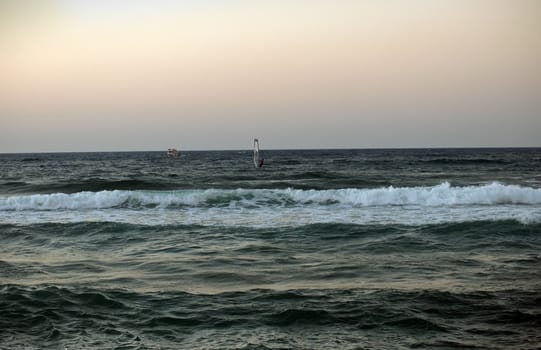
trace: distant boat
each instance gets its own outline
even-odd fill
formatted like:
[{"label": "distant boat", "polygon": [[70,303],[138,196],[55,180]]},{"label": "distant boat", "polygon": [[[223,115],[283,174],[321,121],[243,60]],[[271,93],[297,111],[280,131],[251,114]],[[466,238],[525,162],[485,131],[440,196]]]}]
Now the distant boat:
[{"label": "distant boat", "polygon": [[259,143],[258,139],[256,138],[255,137],[254,142],[253,158],[254,166],[257,168],[263,167],[264,163],[264,158],[261,158],[260,154]]},{"label": "distant boat", "polygon": [[167,156],[173,158],[174,158],[178,157],[179,153],[179,151],[177,149],[173,148],[169,148],[167,151]]}]

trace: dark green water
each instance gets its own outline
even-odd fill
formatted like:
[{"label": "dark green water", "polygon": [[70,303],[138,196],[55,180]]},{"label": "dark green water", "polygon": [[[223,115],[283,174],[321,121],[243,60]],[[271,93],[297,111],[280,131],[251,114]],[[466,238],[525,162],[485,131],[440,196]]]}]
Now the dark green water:
[{"label": "dark green water", "polygon": [[0,349],[517,349],[539,349],[541,339],[541,149],[440,149],[436,150],[353,150],[265,151],[266,167],[254,169],[249,151],[185,152],[174,160],[158,152],[122,153],[0,154]]}]

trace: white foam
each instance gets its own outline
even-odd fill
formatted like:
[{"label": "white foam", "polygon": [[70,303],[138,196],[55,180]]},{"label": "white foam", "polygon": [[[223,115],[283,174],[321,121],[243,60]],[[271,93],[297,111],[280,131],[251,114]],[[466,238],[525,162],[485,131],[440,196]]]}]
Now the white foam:
[{"label": "white foam", "polygon": [[248,208],[305,206],[314,207],[318,206],[339,205],[343,207],[406,206],[436,207],[443,206],[478,205],[500,205],[511,204],[534,205],[541,204],[541,189],[514,185],[505,185],[498,183],[476,186],[453,187],[448,182],[436,186],[428,187],[390,187],[371,189],[342,189],[320,190],[276,189],[246,189],[224,190],[219,189],[162,191],[118,191],[82,192],[71,194],[55,193],[4,197],[0,199],[0,211],[49,210],[81,210],[115,208],[147,209],[154,208],[173,208],[181,206],[192,207],[233,207]]},{"label": "white foam", "polygon": [[0,214],[0,223],[23,224],[54,222],[64,223],[71,222],[86,222],[90,221],[126,223],[144,225],[192,225],[238,227],[295,227],[319,223],[368,224],[391,224],[418,225],[460,222],[514,220],[527,225],[541,223],[541,205],[521,205],[508,204],[495,206],[478,205],[468,206],[443,206],[427,207],[417,206],[345,207],[340,205],[310,206],[249,208],[229,207],[191,207],[172,209],[155,208],[148,210],[136,210],[125,208],[105,209],[42,211],[6,211]]},{"label": "white foam", "polygon": [[462,205],[483,204],[487,205],[510,204],[541,204],[541,189],[537,189],[512,185],[505,185],[494,183],[488,185],[478,186],[452,187],[447,182],[437,186],[429,187],[392,187],[373,189],[345,189],[321,191],[296,191],[291,194],[295,199],[301,202],[311,201],[321,203],[332,201],[357,206],[411,205],[430,206]]}]

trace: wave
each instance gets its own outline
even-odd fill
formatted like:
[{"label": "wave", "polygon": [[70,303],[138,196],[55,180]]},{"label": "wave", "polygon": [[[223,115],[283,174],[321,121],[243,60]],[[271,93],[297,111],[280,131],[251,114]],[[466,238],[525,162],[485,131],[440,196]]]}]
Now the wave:
[{"label": "wave", "polygon": [[[95,250],[116,252],[114,257],[121,259],[118,249],[129,252],[131,258],[143,258],[149,254],[189,254],[185,243],[186,235],[208,245],[222,246],[225,241],[245,243],[229,248],[229,252],[234,258],[227,263],[240,268],[245,262],[246,257],[273,257],[274,261],[294,264],[296,260],[291,258],[288,247],[313,245],[322,247],[319,252],[332,255],[339,251],[342,257],[349,256],[398,253],[403,254],[428,253],[450,249],[456,252],[478,249],[490,249],[495,250],[520,249],[525,253],[510,255],[503,254],[502,262],[532,266],[541,262],[541,254],[529,250],[533,245],[541,244],[541,223],[524,224],[514,220],[478,221],[432,224],[413,226],[401,224],[367,224],[323,223],[284,227],[234,227],[175,224],[152,226],[143,224],[107,222],[38,223],[21,225],[17,224],[0,224],[0,239],[3,243],[4,251],[14,252],[50,249],[57,251],[66,248],[71,250],[80,248],[87,252]],[[0,279],[16,280],[31,275],[35,280],[41,276],[50,280],[52,274],[65,271],[85,273],[107,269],[107,263],[90,259],[76,264],[70,261],[49,265],[43,263],[38,267],[22,262],[12,262],[0,260]],[[181,263],[183,277],[193,276],[211,282],[221,283],[230,280],[238,281],[235,288],[272,283],[272,278],[264,273],[232,270],[224,271],[219,269],[226,259],[216,266],[219,271],[213,270],[209,264],[210,272],[198,264],[196,259],[192,269],[186,261]],[[312,281],[333,277],[340,278],[349,272],[348,281],[359,276],[352,270],[341,270],[322,265],[319,271],[315,266],[310,276],[294,276],[293,270],[288,273],[299,281],[306,277]],[[148,270],[154,275],[180,267],[170,262],[164,265],[154,260],[138,267],[139,271]],[[461,260],[457,255],[452,264],[472,263],[466,258]],[[161,244],[153,244],[158,233]],[[155,282],[153,286],[159,289],[165,287]],[[136,283],[143,282],[140,275]]]},{"label": "wave", "polygon": [[295,180],[310,179],[336,180],[337,178],[341,177],[339,174],[331,172],[321,171],[307,171],[302,173],[294,174],[290,177]]},{"label": "wave", "polygon": [[[44,285],[30,287],[18,285],[0,285],[0,323],[4,335],[0,341],[0,348],[80,348],[82,344],[90,348],[119,348],[147,349],[208,348],[239,349],[249,341],[253,343],[249,348],[263,349],[294,348],[327,349],[330,345],[340,344],[342,348],[353,348],[361,342],[371,348],[388,349],[397,347],[448,348],[493,348],[505,343],[510,348],[526,348],[539,340],[537,333],[541,317],[535,308],[540,299],[536,291],[511,290],[496,292],[479,292],[453,293],[434,290],[336,289],[301,289],[281,291],[262,289],[214,294],[194,294],[182,292],[140,293],[117,289],[102,289],[79,286],[68,287]],[[392,332],[392,339],[380,335]]]},{"label": "wave", "polygon": [[[147,181],[131,179],[119,180],[93,179],[76,182],[71,182],[67,183],[63,182],[55,183],[31,183],[20,181],[11,181],[0,183],[0,190],[5,193],[11,194],[34,193],[50,194],[57,193],[66,193],[68,194],[80,192],[92,192],[118,190],[169,190],[178,188],[178,184],[171,181]],[[167,174],[168,178],[178,176],[175,174]]]},{"label": "wave", "polygon": [[433,159],[424,160],[421,162],[428,163],[436,164],[463,165],[468,165],[493,164],[497,165],[502,164],[510,164],[511,161],[500,159],[475,158],[474,158],[437,158]]},{"label": "wave", "polygon": [[280,189],[237,189],[231,190],[221,189],[159,191],[128,191],[120,190],[92,192],[41,194],[18,196],[11,196],[0,198],[0,210],[7,211],[38,210],[74,210],[120,208],[142,209],[149,208],[210,207],[238,207],[242,208],[304,206],[319,206],[338,205],[350,207],[395,206],[422,206],[426,207],[476,205],[499,205],[510,204],[533,205],[541,204],[541,189],[496,183],[486,185],[454,187],[447,182],[431,187],[390,187],[371,189],[344,189],[322,190]]}]

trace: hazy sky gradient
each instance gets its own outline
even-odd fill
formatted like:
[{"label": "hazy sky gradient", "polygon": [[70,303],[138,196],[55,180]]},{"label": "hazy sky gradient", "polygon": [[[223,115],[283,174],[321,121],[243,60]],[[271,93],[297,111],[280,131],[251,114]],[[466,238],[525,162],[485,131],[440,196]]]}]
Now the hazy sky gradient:
[{"label": "hazy sky gradient", "polygon": [[239,1],[233,0],[181,1],[99,0],[31,1],[0,0],[0,152],[154,150],[176,147],[183,149],[249,149],[253,137],[260,137],[262,148],[541,146],[541,2],[536,0],[383,0]]}]

